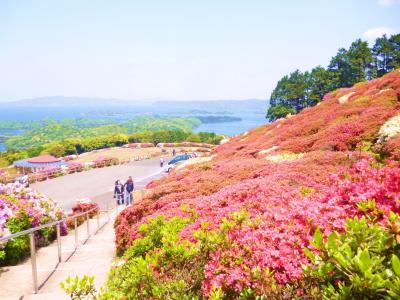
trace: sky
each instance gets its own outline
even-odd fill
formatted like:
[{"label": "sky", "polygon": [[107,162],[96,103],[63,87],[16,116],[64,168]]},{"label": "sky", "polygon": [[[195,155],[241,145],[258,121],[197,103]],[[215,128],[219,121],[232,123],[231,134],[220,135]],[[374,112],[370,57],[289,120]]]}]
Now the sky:
[{"label": "sky", "polygon": [[66,96],[117,98],[131,100],[195,100],[268,98],[278,80],[284,75],[296,69],[304,71],[319,65],[326,66],[340,47],[348,48],[355,39],[361,38],[370,42],[384,33],[391,34],[400,32],[400,0],[246,0],[188,0],[148,1],[125,0],[114,1],[90,0],[34,0],[28,1],[0,0],[0,101],[10,101],[28,98],[59,95]]}]

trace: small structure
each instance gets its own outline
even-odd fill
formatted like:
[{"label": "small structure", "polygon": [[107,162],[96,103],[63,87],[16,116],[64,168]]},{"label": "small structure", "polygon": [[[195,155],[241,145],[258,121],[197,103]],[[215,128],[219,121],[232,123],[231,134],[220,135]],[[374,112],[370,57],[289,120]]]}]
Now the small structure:
[{"label": "small structure", "polygon": [[13,165],[20,170],[24,174],[29,173],[36,172],[49,168],[53,168],[62,167],[67,165],[67,163],[61,159],[50,155],[43,155],[41,156],[19,160],[14,162]]}]

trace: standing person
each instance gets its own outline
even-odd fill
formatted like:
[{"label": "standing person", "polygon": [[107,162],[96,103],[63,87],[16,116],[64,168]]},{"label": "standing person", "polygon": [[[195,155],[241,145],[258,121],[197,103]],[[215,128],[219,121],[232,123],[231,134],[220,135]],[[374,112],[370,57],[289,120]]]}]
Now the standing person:
[{"label": "standing person", "polygon": [[162,156],[160,159],[160,167],[162,168],[164,164],[164,159]]},{"label": "standing person", "polygon": [[123,195],[124,191],[124,187],[120,181],[121,180],[117,180],[115,183],[114,194],[114,198],[117,198],[117,204],[119,205],[124,203]]},{"label": "standing person", "polygon": [[131,176],[129,176],[129,177],[125,184],[125,197],[126,205],[128,205],[132,204],[133,200],[133,195],[132,195],[134,188],[134,182]]},{"label": "standing person", "polygon": [[172,154],[174,157],[176,154],[176,149],[173,149]]}]

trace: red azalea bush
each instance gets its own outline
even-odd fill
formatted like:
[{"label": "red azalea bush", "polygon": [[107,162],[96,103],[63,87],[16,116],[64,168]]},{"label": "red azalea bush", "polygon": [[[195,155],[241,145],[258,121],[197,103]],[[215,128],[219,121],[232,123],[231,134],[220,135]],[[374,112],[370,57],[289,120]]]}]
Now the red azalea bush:
[{"label": "red azalea bush", "polygon": [[[92,217],[96,216],[100,209],[98,204],[94,202],[76,202],[72,208],[72,212],[69,216],[77,215],[84,212],[91,211],[89,214],[89,218],[94,218]],[[84,215],[77,218],[77,224],[78,226],[82,224],[86,219],[86,215]],[[74,228],[74,220],[72,219],[68,219],[67,226],[68,224],[68,228]]]},{"label": "red azalea bush", "polygon": [[[299,292],[305,292],[302,266],[311,263],[302,250],[309,247],[317,228],[326,235],[334,231],[343,232],[347,219],[366,215],[384,224],[389,212],[400,213],[400,164],[389,159],[398,160],[399,137],[393,138],[382,144],[378,142],[378,130],[388,119],[400,113],[400,72],[396,71],[378,79],[328,94],[320,105],[306,109],[299,114],[288,119],[282,119],[234,138],[229,142],[216,147],[211,160],[184,168],[148,185],[150,191],[144,199],[121,212],[115,223],[117,250],[121,253],[128,249],[135,249],[150,238],[143,228],[162,215],[167,220],[181,217],[185,224],[174,241],[177,247],[185,245],[186,249],[202,249],[193,261],[186,261],[180,269],[171,262],[177,270],[173,271],[167,263],[152,265],[146,272],[155,278],[153,284],[167,284],[177,274],[184,274],[190,266],[197,265],[201,284],[191,285],[193,278],[183,276],[179,282],[191,286],[190,291],[201,286],[197,296],[214,297],[217,290],[228,298],[241,298],[249,288],[252,296],[266,296],[272,290],[291,286]],[[225,237],[212,247],[203,249],[202,231]],[[167,250],[171,245],[160,242],[156,248],[145,252],[147,258]],[[346,102],[339,99],[353,92]],[[127,260],[133,259],[129,250]],[[169,231],[169,225],[162,225]]]},{"label": "red azalea bush", "polygon": [[69,162],[68,165],[68,173],[80,172],[84,170],[84,165],[82,163],[78,162]]},{"label": "red azalea bush", "polygon": [[98,157],[93,163],[94,167],[97,168],[101,168],[107,166],[117,165],[119,162],[118,158],[114,157]]},{"label": "red azalea bush", "polygon": [[400,135],[396,137],[388,140],[386,144],[384,145],[383,150],[384,154],[388,156],[392,159],[395,160],[400,161]]},{"label": "red azalea bush", "polygon": [[75,159],[79,156],[75,155],[66,155],[68,156],[64,156],[63,159],[65,161],[70,161]]},{"label": "red azalea bush", "polygon": [[45,174],[40,172],[37,172],[29,174],[29,181],[33,183],[34,182],[39,181],[43,181],[47,179],[47,174]]},{"label": "red azalea bush", "polygon": [[47,167],[49,168],[45,168],[37,172],[33,173],[33,174],[37,175],[37,178],[40,178],[36,181],[40,181],[40,179],[41,179],[54,178],[62,175],[62,169],[59,167]]},{"label": "red azalea bush", "polygon": [[131,143],[127,145],[127,147],[132,148],[149,148],[154,147],[156,146],[152,143]]},{"label": "red azalea bush", "polygon": [[211,149],[215,147],[215,145],[205,143],[187,142],[183,142],[179,143],[161,143],[163,147],[168,147],[166,148],[175,147],[195,147]]}]

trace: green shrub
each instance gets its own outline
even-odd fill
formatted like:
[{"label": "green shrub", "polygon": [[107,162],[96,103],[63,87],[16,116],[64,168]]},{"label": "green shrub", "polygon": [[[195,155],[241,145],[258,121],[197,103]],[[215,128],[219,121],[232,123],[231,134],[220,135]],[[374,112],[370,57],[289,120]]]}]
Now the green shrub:
[{"label": "green shrub", "polygon": [[[4,257],[4,262],[11,264],[16,264],[24,257],[29,253],[30,246],[29,243],[29,235],[25,235],[12,239],[10,239],[7,243],[4,249],[5,252]],[[17,215],[8,219],[6,223],[9,230],[11,234],[19,232],[31,228],[31,223],[28,214],[24,211],[22,211]]]},{"label": "green shrub", "polygon": [[[125,253],[122,260],[114,267],[111,270],[106,290],[101,297],[105,299],[117,299],[125,297],[127,299],[147,299],[152,298],[159,299],[180,299],[189,295],[195,297],[195,294],[191,294],[191,290],[199,290],[202,276],[202,268],[197,268],[194,257],[199,254],[199,250],[196,244],[181,239],[178,234],[191,220],[188,218],[175,217],[167,222],[164,217],[160,216],[151,220],[148,224],[141,225],[139,230],[143,238],[137,239],[133,244]],[[187,269],[188,264],[192,264],[193,268]],[[175,274],[171,275],[165,276],[165,274]],[[192,286],[198,286],[196,289]],[[171,298],[170,295],[175,295]]]},{"label": "green shrub", "polygon": [[72,300],[91,299],[96,299],[96,290],[94,284],[94,276],[84,275],[81,279],[77,276],[73,277],[68,276],[66,280],[60,283],[60,287],[69,295]]},{"label": "green shrub", "polygon": [[317,228],[312,244],[315,248],[315,253],[308,249],[304,249],[306,254],[310,259],[313,265],[304,267],[308,279],[312,280],[320,285],[321,292],[324,299],[400,299],[400,246],[395,235],[400,227],[399,218],[392,213],[390,226],[386,228],[365,218],[348,220],[343,234],[332,232],[324,242],[324,237]]}]

